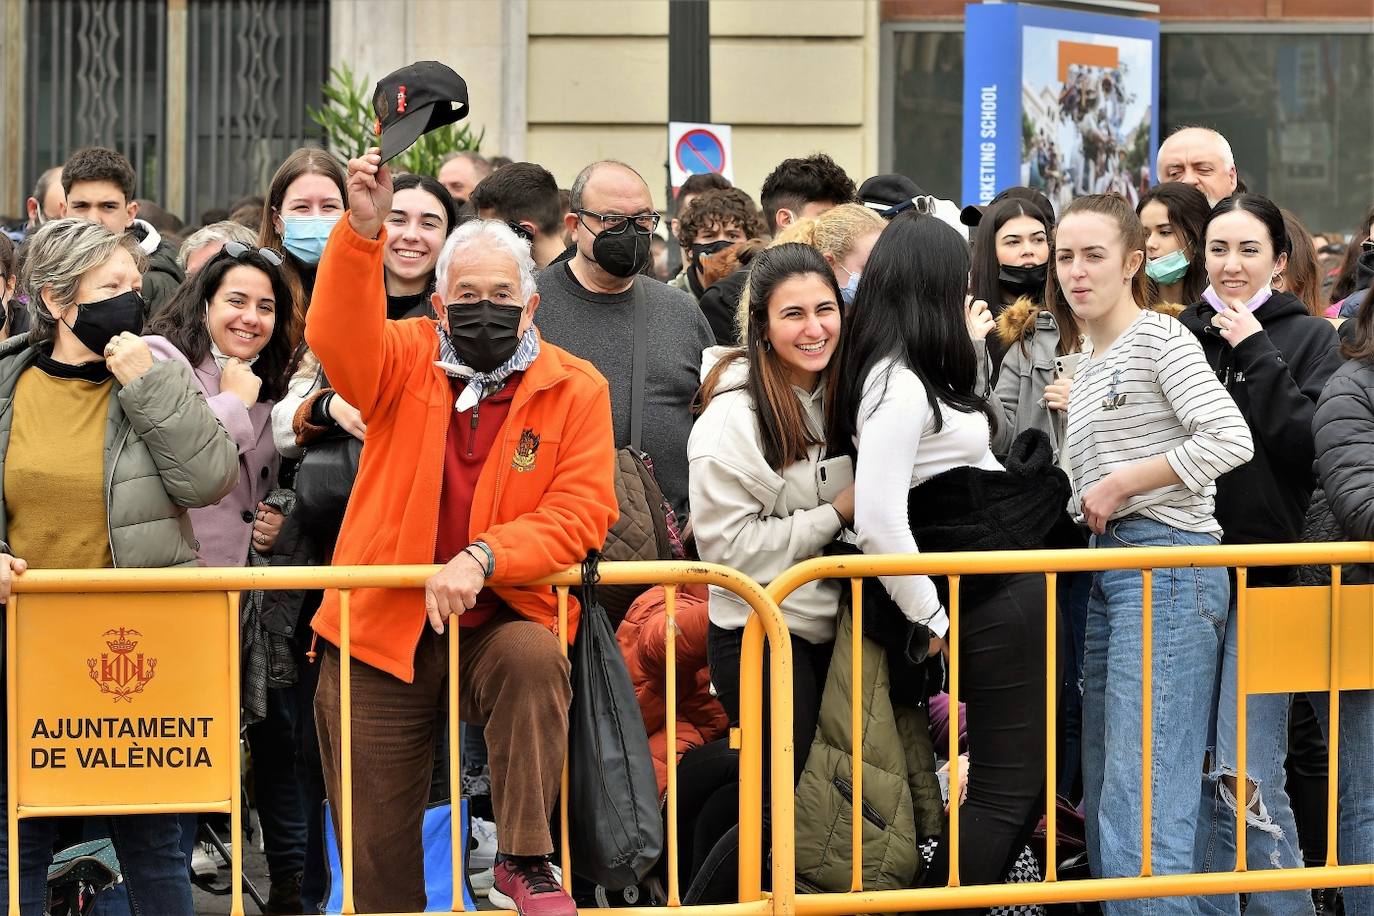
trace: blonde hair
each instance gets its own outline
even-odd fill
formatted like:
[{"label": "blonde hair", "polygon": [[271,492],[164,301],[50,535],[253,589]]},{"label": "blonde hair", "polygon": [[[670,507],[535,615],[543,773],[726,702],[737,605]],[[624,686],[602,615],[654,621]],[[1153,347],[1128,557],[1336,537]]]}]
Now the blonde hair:
[{"label": "blonde hair", "polygon": [[[882,232],[888,223],[874,211],[859,204],[847,203],[836,206],[817,217],[799,219],[776,233],[769,248],[789,243],[801,243],[817,250],[829,260],[841,261],[851,253],[859,240],[870,235]],[[736,315],[736,323],[741,341],[745,338],[748,327],[749,303],[749,284],[745,284]]]}]

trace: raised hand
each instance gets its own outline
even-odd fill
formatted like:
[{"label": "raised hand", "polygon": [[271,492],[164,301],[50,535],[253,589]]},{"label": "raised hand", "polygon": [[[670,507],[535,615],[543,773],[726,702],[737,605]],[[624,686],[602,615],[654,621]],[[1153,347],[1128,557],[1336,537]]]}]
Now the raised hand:
[{"label": "raised hand", "polygon": [[374,239],[379,236],[385,218],[392,208],[393,188],[389,169],[381,164],[380,148],[374,146],[362,155],[348,162],[346,185],[350,222],[354,230],[365,238]]}]

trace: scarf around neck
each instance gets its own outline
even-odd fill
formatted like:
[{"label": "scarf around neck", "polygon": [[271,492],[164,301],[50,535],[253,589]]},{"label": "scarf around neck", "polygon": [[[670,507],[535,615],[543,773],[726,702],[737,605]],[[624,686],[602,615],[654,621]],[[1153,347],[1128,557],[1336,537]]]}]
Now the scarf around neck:
[{"label": "scarf around neck", "polygon": [[527,330],[516,350],[506,362],[490,372],[480,373],[462,363],[448,336],[437,323],[433,326],[439,339],[440,357],[434,364],[444,371],[448,377],[466,379],[466,386],[455,402],[455,410],[461,413],[472,408],[489,393],[497,392],[513,373],[525,371],[539,355],[540,349],[539,336],[534,326]]}]

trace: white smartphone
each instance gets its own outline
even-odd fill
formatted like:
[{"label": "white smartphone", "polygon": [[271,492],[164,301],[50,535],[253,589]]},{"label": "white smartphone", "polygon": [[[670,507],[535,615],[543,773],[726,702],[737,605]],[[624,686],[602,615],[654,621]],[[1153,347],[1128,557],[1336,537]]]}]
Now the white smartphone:
[{"label": "white smartphone", "polygon": [[833,503],[837,496],[854,483],[853,461],[849,456],[839,456],[820,461],[817,468],[817,491],[821,499],[828,503]]},{"label": "white smartphone", "polygon": [[1082,353],[1072,353],[1056,357],[1054,361],[1056,376],[1073,380],[1076,368],[1082,356]]}]

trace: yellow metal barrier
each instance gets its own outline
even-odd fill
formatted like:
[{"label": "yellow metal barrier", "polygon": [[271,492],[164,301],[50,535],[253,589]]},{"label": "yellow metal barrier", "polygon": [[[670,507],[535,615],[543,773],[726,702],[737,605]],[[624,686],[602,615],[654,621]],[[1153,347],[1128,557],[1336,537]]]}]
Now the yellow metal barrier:
[{"label": "yellow metal barrier", "polygon": [[[44,816],[212,811],[230,813],[233,836],[241,836],[239,733],[239,593],[249,590],[337,588],[341,597],[340,655],[350,657],[350,593],[357,588],[420,588],[439,566],[65,571],[32,569],[19,578],[7,608],[9,910],[18,914],[19,820]],[[759,664],[765,635],[770,646],[774,741],[790,740],[791,648],[780,612],[758,584],[732,569],[698,562],[602,563],[603,585],[667,585],[666,665],[668,906],[621,909],[628,916],[649,916],[673,909],[736,916],[762,916],[790,906],[791,892],[763,895],[756,866],[738,904],[700,908],[681,906],[677,875],[676,796],[676,585],[705,583],[735,592],[753,608],[745,638]],[[343,913],[354,913],[350,667],[341,663],[341,761],[340,848]],[[739,736],[742,760],[762,761],[761,683],[745,681],[744,690],[756,703]],[[774,886],[791,888],[791,817],[773,819]],[[740,786],[740,821],[743,834],[761,839],[763,802],[758,779]],[[565,655],[569,591],[582,583],[576,568],[532,584],[555,588]],[[791,748],[775,747],[771,756],[773,796],[791,798]],[[450,626],[450,726],[458,734],[459,626]],[[564,884],[571,885],[566,759],[560,801]],[[232,913],[243,914],[241,842],[232,844]],[[450,761],[451,785],[460,786],[460,742],[453,740]],[[453,887],[463,887],[463,856],[453,856]],[[87,722],[100,724],[102,745],[89,745]],[[52,722],[81,722],[82,735],[72,739],[68,729]],[[186,746],[161,747],[169,728]],[[459,819],[453,818],[453,849],[462,850]]]},{"label": "yellow metal barrier", "polygon": [[[796,565],[772,582],[767,591],[779,607],[797,588],[819,579],[850,579],[853,598],[853,682],[862,683],[862,579],[875,576],[948,575],[949,584],[950,797],[957,797],[958,738],[960,577],[1013,572],[1046,576],[1046,873],[1041,884],[962,886],[959,879],[959,805],[950,805],[948,887],[866,892],[862,886],[861,818],[853,817],[851,891],[797,896],[774,910],[810,916],[1055,903],[1134,898],[1374,885],[1374,863],[1337,864],[1339,691],[1374,689],[1374,586],[1342,586],[1340,565],[1374,562],[1374,543],[960,553],[822,558]],[[1143,578],[1142,773],[1151,770],[1151,570],[1179,567],[1236,567],[1240,691],[1238,695],[1238,772],[1245,773],[1246,694],[1326,690],[1330,701],[1328,862],[1319,868],[1246,871],[1244,809],[1238,805],[1237,870],[1219,873],[1151,876],[1151,781],[1142,779],[1143,868],[1139,878],[1058,881],[1053,851],[1057,842],[1056,799],[1056,578],[1062,572],[1139,569]],[[1332,565],[1331,588],[1248,589],[1248,567],[1309,564]],[[862,692],[853,691],[852,765],[855,805],[862,799]],[[773,823],[795,815],[789,798],[784,803],[774,791]],[[795,877],[776,874],[779,849],[775,846],[774,887],[795,885]],[[747,784],[758,778],[757,761],[741,778]],[[745,662],[741,671],[758,672]],[[762,646],[755,646],[755,665]]]}]

